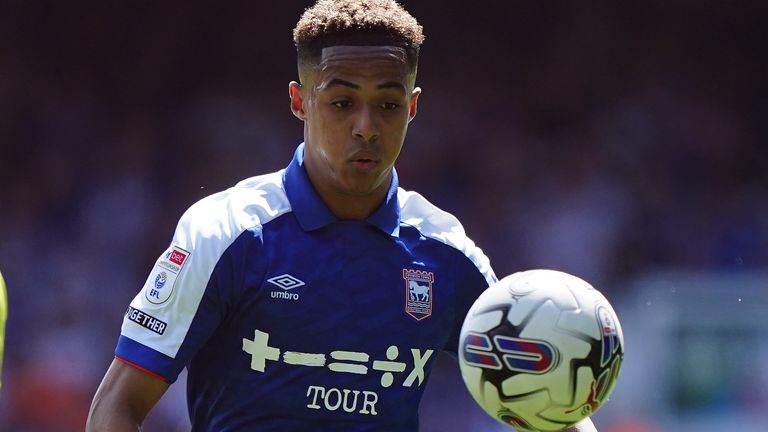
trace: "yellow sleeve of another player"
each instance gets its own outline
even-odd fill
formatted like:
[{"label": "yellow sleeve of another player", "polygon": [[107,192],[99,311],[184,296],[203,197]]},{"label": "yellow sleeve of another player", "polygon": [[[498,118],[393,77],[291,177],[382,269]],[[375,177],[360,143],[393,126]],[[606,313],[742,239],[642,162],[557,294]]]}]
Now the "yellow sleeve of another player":
[{"label": "yellow sleeve of another player", "polygon": [[5,324],[7,316],[8,306],[6,290],[5,284],[1,272],[0,275],[0,388],[2,385],[2,368],[4,348]]}]

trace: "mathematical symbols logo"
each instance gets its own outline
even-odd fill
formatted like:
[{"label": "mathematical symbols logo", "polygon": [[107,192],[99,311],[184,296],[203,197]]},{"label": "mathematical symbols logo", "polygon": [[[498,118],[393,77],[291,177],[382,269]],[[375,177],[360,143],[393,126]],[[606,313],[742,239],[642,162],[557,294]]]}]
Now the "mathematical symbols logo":
[{"label": "mathematical symbols logo", "polygon": [[405,281],[405,312],[418,321],[428,317],[432,314],[432,298],[434,278],[434,273],[432,272],[408,269],[403,269],[403,277]]},{"label": "mathematical symbols logo", "polygon": [[250,356],[250,367],[253,371],[264,372],[269,364],[281,362],[285,364],[298,367],[319,368],[327,369],[335,374],[352,374],[357,375],[380,374],[380,383],[383,388],[389,388],[397,382],[404,387],[420,386],[424,383],[429,361],[435,350],[427,349],[423,350],[419,348],[401,349],[395,345],[390,345],[386,350],[385,359],[364,352],[341,350],[333,350],[329,353],[325,352],[302,352],[287,350],[281,347],[270,345],[269,333],[255,329],[253,339],[242,338],[242,350]]},{"label": "mathematical symbols logo", "polygon": [[266,281],[280,288],[285,291],[271,291],[271,297],[275,298],[291,300],[299,300],[299,294],[289,292],[287,291],[305,285],[305,283],[297,278],[289,274],[284,274],[279,276],[273,277]]}]

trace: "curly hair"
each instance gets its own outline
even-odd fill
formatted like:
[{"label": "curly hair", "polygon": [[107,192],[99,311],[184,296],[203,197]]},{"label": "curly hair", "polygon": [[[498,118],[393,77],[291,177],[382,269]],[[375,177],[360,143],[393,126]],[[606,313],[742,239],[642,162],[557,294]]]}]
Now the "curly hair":
[{"label": "curly hair", "polygon": [[405,48],[410,66],[415,67],[420,47],[424,39],[422,27],[396,0],[318,0],[314,5],[305,10],[293,31],[293,39],[298,52],[300,64],[318,60],[323,48],[338,45],[391,45]]}]

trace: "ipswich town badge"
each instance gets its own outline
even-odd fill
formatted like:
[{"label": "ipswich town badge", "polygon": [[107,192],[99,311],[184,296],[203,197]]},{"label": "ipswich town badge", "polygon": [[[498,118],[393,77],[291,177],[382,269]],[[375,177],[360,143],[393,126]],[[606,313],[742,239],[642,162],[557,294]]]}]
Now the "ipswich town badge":
[{"label": "ipswich town badge", "polygon": [[408,269],[403,269],[403,277],[405,281],[405,312],[418,321],[428,317],[432,314],[432,298],[434,278],[434,273],[432,272]]}]

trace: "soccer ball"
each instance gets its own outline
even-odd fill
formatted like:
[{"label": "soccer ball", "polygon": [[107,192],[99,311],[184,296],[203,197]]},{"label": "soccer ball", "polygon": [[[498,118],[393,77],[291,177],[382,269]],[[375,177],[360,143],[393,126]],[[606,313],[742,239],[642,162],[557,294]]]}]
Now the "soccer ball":
[{"label": "soccer ball", "polygon": [[481,294],[468,312],[462,327],[458,351],[462,378],[476,402],[492,417],[521,431],[557,431],[575,424],[597,410],[607,399],[616,384],[623,357],[623,337],[621,327],[614,310],[604,296],[585,281],[569,274],[551,270],[531,270],[507,276]]}]

